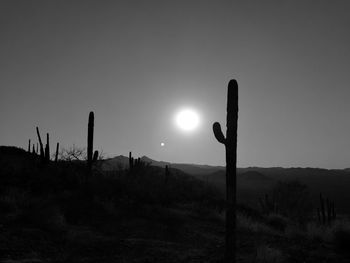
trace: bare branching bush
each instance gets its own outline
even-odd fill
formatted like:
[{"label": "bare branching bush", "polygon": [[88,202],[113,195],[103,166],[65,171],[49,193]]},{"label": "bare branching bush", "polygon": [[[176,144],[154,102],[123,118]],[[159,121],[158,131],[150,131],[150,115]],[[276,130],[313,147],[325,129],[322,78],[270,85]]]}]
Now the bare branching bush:
[{"label": "bare branching bush", "polygon": [[74,145],[67,149],[63,147],[59,153],[59,159],[63,161],[83,161],[87,160],[87,153],[86,148],[82,148]]}]

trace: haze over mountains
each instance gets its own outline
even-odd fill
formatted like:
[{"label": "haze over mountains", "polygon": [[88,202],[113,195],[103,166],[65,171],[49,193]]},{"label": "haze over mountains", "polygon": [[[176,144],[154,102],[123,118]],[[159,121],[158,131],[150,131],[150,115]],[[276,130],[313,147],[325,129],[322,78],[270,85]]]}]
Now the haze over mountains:
[{"label": "haze over mountains", "polygon": [[[191,175],[208,175],[215,172],[220,171],[224,171],[226,167],[222,166],[218,166],[202,165],[194,164],[174,163],[154,160],[146,156],[141,156],[141,160],[151,165],[156,166],[163,167],[163,168],[167,165],[172,168],[178,169],[182,171]],[[114,170],[120,168],[124,168],[128,167],[129,163],[128,157],[121,155],[108,159],[104,162],[103,169],[108,170]]]},{"label": "haze over mountains", "polygon": [[[256,207],[258,204],[257,200],[270,191],[272,187],[280,181],[291,181],[296,180],[307,185],[316,204],[317,204],[320,193],[335,201],[338,211],[342,213],[350,214],[350,208],[347,204],[347,200],[350,200],[350,169],[331,169],[309,168],[291,168],[273,167],[269,168],[254,167],[238,168],[237,184],[238,190],[238,200],[249,204]],[[165,167],[166,164],[172,169],[177,169],[202,180],[215,185],[224,192],[225,190],[225,167],[221,166],[216,166],[192,164],[174,163],[153,160],[146,156],[140,158],[145,162],[154,166]],[[128,157],[121,155],[116,157],[105,160],[102,166],[103,170],[115,170],[128,167]]]}]

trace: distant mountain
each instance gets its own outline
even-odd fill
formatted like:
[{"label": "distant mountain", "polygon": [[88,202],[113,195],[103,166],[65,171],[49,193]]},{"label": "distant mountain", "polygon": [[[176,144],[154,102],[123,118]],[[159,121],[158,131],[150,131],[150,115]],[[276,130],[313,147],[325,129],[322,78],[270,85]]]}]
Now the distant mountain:
[{"label": "distant mountain", "polygon": [[[197,176],[202,175],[208,175],[218,171],[224,171],[226,167],[220,166],[215,166],[203,165],[193,164],[173,163],[161,161],[157,161],[150,158],[146,156],[141,156],[141,160],[154,166],[164,167],[167,165],[172,168],[178,169],[188,174]],[[127,156],[120,155],[113,158],[108,159],[104,161],[103,168],[105,170],[114,170],[122,168],[127,168],[129,164],[129,160]]]},{"label": "distant mountain", "polygon": [[106,171],[118,170],[127,168],[129,165],[129,158],[125,156],[121,155],[120,155],[113,158],[110,158],[103,161],[102,165],[102,169]]},{"label": "distant mountain", "polygon": [[[286,181],[297,180],[307,185],[316,205],[318,203],[320,193],[334,201],[339,212],[345,212],[350,214],[350,209],[346,200],[350,200],[350,169],[331,169],[309,168],[290,168],[274,167],[270,168],[250,167],[237,169],[238,174],[237,179],[238,200],[244,201],[253,205],[257,204],[257,200],[265,194],[269,192],[274,185],[279,181]],[[165,165],[181,170],[186,173],[215,185],[224,192],[226,179],[225,176],[225,167],[204,165],[171,163],[153,160],[143,155],[142,160],[156,166],[165,167]],[[110,169],[128,165],[128,158],[124,156],[118,156],[108,160],[104,165]]]},{"label": "distant mountain", "polygon": [[[347,201],[350,200],[350,169],[330,169],[308,168],[289,168],[275,167],[269,168],[249,167],[247,168],[238,168],[237,171],[237,196],[239,202],[245,202],[254,205],[258,204],[257,200],[270,190],[279,181],[286,181],[297,180],[308,186],[315,205],[317,207],[320,193],[334,201],[338,212],[350,214],[350,208]],[[184,175],[188,174],[207,182],[213,184],[224,192],[226,180],[225,176],[225,167],[204,165],[173,163],[153,160],[144,155],[141,159],[145,162],[149,163],[153,166],[164,168],[167,164],[175,173]],[[14,171],[28,170],[37,167],[38,157],[20,148],[5,146],[0,146],[0,167],[9,171]],[[102,161],[102,169],[108,171],[128,168],[129,164],[129,158],[121,155],[116,157]]]}]

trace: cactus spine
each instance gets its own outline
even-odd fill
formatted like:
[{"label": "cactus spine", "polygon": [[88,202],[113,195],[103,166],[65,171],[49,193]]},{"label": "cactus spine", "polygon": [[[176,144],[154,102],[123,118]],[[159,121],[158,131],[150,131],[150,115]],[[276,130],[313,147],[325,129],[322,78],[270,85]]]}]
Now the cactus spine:
[{"label": "cactus spine", "polygon": [[226,213],[226,228],[225,261],[226,263],[230,262],[231,263],[236,261],[236,189],[236,173],[237,151],[237,132],[238,110],[238,85],[236,80],[230,80],[228,85],[227,106],[227,124],[226,139],[218,122],[213,123],[213,131],[216,138],[219,142],[225,145],[226,155],[226,200],[227,204]]}]

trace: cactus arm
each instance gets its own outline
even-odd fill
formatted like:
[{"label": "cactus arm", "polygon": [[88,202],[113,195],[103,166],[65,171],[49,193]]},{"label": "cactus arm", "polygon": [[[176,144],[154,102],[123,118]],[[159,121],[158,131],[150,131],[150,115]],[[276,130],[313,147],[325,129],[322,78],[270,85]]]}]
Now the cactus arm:
[{"label": "cactus arm", "polygon": [[213,125],[213,129],[214,135],[218,142],[223,143],[221,144],[225,144],[226,139],[225,138],[223,132],[222,132],[220,123],[216,122]]}]

